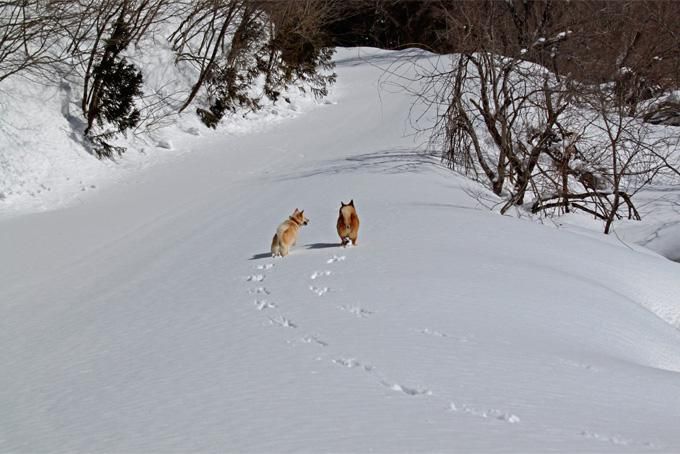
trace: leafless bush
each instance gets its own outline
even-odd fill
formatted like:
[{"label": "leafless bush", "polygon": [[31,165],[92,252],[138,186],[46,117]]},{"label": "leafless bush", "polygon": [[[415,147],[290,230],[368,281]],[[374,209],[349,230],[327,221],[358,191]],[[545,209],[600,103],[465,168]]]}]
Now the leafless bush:
[{"label": "leafless bush", "polygon": [[291,84],[297,84],[302,91],[309,89],[315,97],[324,97],[327,93],[327,87],[335,81],[335,75],[330,73],[333,67],[331,60],[333,50],[327,46],[328,38],[324,31],[339,13],[335,2],[326,0],[300,0],[272,1],[260,1],[269,18],[269,41],[267,45],[267,57],[262,61],[265,75],[265,93],[272,99],[277,99],[282,89]]},{"label": "leafless bush", "polygon": [[60,59],[62,55],[56,47],[56,33],[60,28],[59,23],[65,19],[57,15],[53,3],[48,0],[17,0],[0,2],[0,82],[15,74],[21,73],[32,76],[42,73],[48,65]]},{"label": "leafless bush", "polygon": [[197,69],[198,77],[180,110],[186,109],[196,98],[201,89],[205,88],[208,95],[207,107],[198,107],[197,112],[206,125],[215,127],[225,113],[243,107],[255,110],[259,108],[262,95],[251,90],[255,80],[261,76],[264,80],[263,95],[276,101],[284,88],[297,84],[300,89],[310,88],[314,95],[325,96],[328,85],[334,82],[334,75],[318,72],[332,68],[331,60],[332,50],[324,46],[322,27],[332,11],[331,3],[321,0],[298,0],[272,1],[244,0],[221,0],[217,1],[204,1],[196,4],[170,37],[179,61],[187,62]]},{"label": "leafless bush", "polygon": [[[651,126],[644,123],[639,114],[673,83],[654,70],[654,64],[663,61],[661,45],[669,40],[643,39],[647,24],[638,25],[639,16],[661,19],[662,4],[644,5],[576,2],[575,11],[610,10],[620,15],[613,18],[578,18],[567,8],[547,0],[532,2],[460,2],[453,7],[441,6],[448,22],[452,44],[459,52],[452,58],[450,68],[429,73],[423,92],[436,93],[438,97],[428,102],[437,120],[430,132],[432,142],[441,148],[443,160],[450,166],[486,184],[504,200],[501,214],[514,206],[525,206],[533,212],[552,212],[585,211],[604,221],[604,232],[609,233],[613,222],[623,216],[640,219],[631,197],[660,175],[678,174],[675,150],[666,136],[657,136]],[[594,37],[598,31],[582,29],[584,23],[608,27],[606,33],[622,38],[605,50],[617,57],[598,61],[573,46],[574,35]],[[601,41],[594,48],[601,52],[605,47]],[[677,51],[668,47],[666,54]],[[527,193],[532,199],[526,204]]]}]

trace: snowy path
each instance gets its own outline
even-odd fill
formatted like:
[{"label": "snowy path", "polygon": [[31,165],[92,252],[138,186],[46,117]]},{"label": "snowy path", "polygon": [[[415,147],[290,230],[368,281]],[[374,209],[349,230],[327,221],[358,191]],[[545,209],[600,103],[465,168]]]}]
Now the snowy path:
[{"label": "snowy path", "polygon": [[[430,452],[513,451],[666,452],[680,450],[680,314],[678,266],[652,254],[632,250],[612,239],[582,236],[480,210],[464,190],[468,183],[415,152],[404,118],[411,100],[403,94],[379,92],[374,82],[381,73],[372,64],[389,62],[389,54],[379,52],[369,64],[344,52],[335,102],[251,135],[172,140],[197,152],[152,168],[141,178],[82,199],[82,203],[61,210],[0,220],[0,251],[0,452]],[[267,254],[274,229],[297,206],[310,218],[289,257],[274,260]],[[340,201],[354,199],[362,222],[358,247],[340,248],[334,226]]]}]

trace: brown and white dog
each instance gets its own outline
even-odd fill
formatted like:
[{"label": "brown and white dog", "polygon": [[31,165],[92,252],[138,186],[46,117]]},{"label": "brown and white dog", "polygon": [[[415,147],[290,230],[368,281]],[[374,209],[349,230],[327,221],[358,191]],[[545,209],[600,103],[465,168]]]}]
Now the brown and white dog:
[{"label": "brown and white dog", "polygon": [[339,211],[339,215],[336,226],[337,228],[337,232],[341,240],[343,246],[347,246],[351,240],[352,245],[357,245],[357,240],[360,221],[355,209],[353,199],[348,204],[344,204],[341,200],[341,206]]},{"label": "brown and white dog", "polygon": [[278,226],[277,230],[272,240],[271,249],[272,256],[275,257],[279,256],[282,257],[288,255],[290,247],[294,246],[296,243],[299,227],[309,224],[309,219],[304,217],[304,210],[301,211],[296,208],[292,215]]}]

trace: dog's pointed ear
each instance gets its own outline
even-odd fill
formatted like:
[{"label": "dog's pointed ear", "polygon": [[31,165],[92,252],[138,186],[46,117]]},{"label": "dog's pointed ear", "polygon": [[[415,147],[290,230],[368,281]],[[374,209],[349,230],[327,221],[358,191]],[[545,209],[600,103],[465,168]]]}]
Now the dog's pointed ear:
[{"label": "dog's pointed ear", "polygon": [[304,215],[304,210],[301,210],[299,213],[302,215],[303,213]]},{"label": "dog's pointed ear", "polygon": [[349,203],[349,205],[354,207],[354,205],[353,198]]},{"label": "dog's pointed ear", "polygon": [[342,200],[341,203],[341,207],[342,207],[346,206]]}]

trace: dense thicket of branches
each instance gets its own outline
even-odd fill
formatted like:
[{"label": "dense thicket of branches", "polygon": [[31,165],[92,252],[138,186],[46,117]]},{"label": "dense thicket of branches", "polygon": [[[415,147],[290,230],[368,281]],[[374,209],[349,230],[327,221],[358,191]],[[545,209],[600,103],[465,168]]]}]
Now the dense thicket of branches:
[{"label": "dense thicket of branches", "polygon": [[125,150],[112,143],[114,135],[136,128],[144,119],[144,112],[139,106],[144,75],[127,56],[132,47],[151,34],[164,36],[176,52],[176,63],[194,66],[197,76],[183,103],[175,108],[179,113],[192,104],[205,124],[214,128],[226,113],[242,109],[259,109],[264,96],[276,102],[286,89],[294,86],[322,97],[335,79],[325,28],[335,11],[332,0],[201,0],[194,2],[185,0],[14,0],[0,3],[0,82],[13,75],[53,78],[55,73],[68,78],[70,84],[80,84],[83,135],[89,140],[96,155],[110,157]]},{"label": "dense thicket of branches", "polygon": [[489,1],[421,4],[425,8],[439,8],[443,24],[440,44],[456,50],[451,67],[422,74],[426,82],[421,97],[435,113],[436,123],[430,131],[433,143],[441,149],[445,163],[485,183],[505,201],[500,212],[523,205],[535,212],[583,210],[603,220],[605,232],[609,232],[614,221],[623,216],[640,218],[631,197],[655,178],[663,174],[678,175],[678,140],[671,135],[655,135],[650,125],[644,121],[656,107],[660,98],[678,86],[677,67],[679,57],[677,12],[680,6],[670,2],[512,1]]},{"label": "dense thicket of branches", "polygon": [[338,3],[335,20],[327,25],[332,45],[349,47],[366,46],[393,49],[409,47],[420,47],[440,53],[451,52],[450,44],[441,39],[441,34],[445,27],[445,16],[441,14],[443,8],[455,8],[454,2],[394,0],[347,0]]},{"label": "dense thicket of branches", "polygon": [[47,12],[40,8],[38,4],[32,4],[28,2],[0,2],[0,82],[11,75],[24,71],[35,70],[53,60],[49,52],[51,46],[50,35],[52,31],[49,26],[55,22],[47,17]]},{"label": "dense thicket of branches", "polygon": [[257,78],[262,77],[264,82],[263,95],[276,102],[284,88],[296,83],[302,89],[309,88],[315,96],[325,96],[328,85],[334,82],[335,76],[330,72],[332,49],[325,47],[324,25],[333,12],[330,2],[319,0],[259,1],[229,0],[219,2],[209,1],[195,3],[186,18],[172,34],[170,38],[180,61],[190,62],[199,70],[199,76],[179,111],[186,109],[194,100],[201,88],[206,88],[209,94],[209,106],[197,108],[197,112],[206,125],[214,128],[226,112],[242,108],[257,109],[262,95],[252,92],[252,86]]},{"label": "dense thicket of branches", "polygon": [[[335,21],[328,25],[333,45],[350,46],[364,45],[385,48],[419,47],[439,53],[453,53],[481,48],[501,55],[517,55],[521,49],[527,49],[522,58],[548,66],[556,72],[576,75],[586,81],[608,81],[616,70],[623,66],[634,68],[638,77],[654,83],[679,85],[680,75],[680,3],[672,0],[507,0],[486,0],[466,1],[444,0],[415,1],[411,0],[346,0],[341,5]],[[569,31],[569,37],[560,34]]]}]

